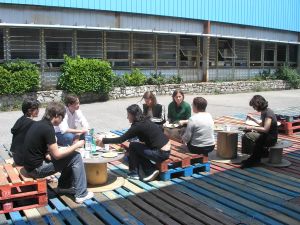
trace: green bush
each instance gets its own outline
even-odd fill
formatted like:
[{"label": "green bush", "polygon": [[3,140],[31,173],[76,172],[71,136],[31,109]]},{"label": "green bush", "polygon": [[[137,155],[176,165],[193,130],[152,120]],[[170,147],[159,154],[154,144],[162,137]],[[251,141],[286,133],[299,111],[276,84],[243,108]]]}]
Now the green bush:
[{"label": "green bush", "polygon": [[62,70],[62,74],[59,79],[58,84],[59,88],[78,95],[88,92],[94,92],[103,94],[107,94],[111,90],[113,86],[113,82],[115,78],[115,74],[113,72],[109,63],[105,61],[103,61],[96,59],[88,59],[77,57],[73,58],[66,56],[64,58],[65,61],[61,68]]},{"label": "green bush", "polygon": [[289,66],[284,66],[280,68],[275,72],[275,75],[278,80],[279,79],[287,81],[293,88],[299,88],[300,86],[300,74],[294,69],[287,67]]},{"label": "green bush", "polygon": [[144,85],[147,79],[147,78],[139,69],[135,69],[130,73],[126,73],[123,75],[125,82],[126,85],[129,86],[139,86]]},{"label": "green bush", "polygon": [[147,78],[146,83],[146,84],[153,85],[162,85],[168,83],[168,79],[162,74],[161,73],[160,71],[158,74],[149,74],[151,75]]},{"label": "green bush", "polygon": [[169,76],[168,83],[173,84],[179,84],[183,82],[183,80],[181,76],[179,75],[174,75],[170,77]]},{"label": "green bush", "polygon": [[35,91],[39,88],[40,78],[38,67],[35,65],[25,61],[18,61],[6,63],[2,66],[0,66],[0,94],[22,94],[28,92]]}]

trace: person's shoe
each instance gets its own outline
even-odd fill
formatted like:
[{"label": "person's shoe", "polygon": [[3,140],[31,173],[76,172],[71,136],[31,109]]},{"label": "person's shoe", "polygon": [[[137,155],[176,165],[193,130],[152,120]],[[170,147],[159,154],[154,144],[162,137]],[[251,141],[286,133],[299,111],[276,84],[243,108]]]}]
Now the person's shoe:
[{"label": "person's shoe", "polygon": [[240,168],[242,169],[247,168],[253,167],[257,165],[260,161],[259,159],[254,159],[256,160],[252,159],[251,160],[247,160],[243,162]]},{"label": "person's shoe", "polygon": [[261,157],[264,158],[268,158],[269,156],[269,151],[263,151]]},{"label": "person's shoe", "polygon": [[86,196],[82,197],[77,197],[75,198],[75,202],[79,204],[83,203],[85,200],[91,199],[94,195],[94,193],[92,192],[88,192]]},{"label": "person's shoe", "polygon": [[65,194],[74,195],[75,194],[75,190],[74,187],[68,188],[60,188],[58,186],[56,190],[57,194]]},{"label": "person's shoe", "polygon": [[147,182],[155,180],[156,178],[159,174],[159,170],[156,170],[151,173],[151,174],[144,178],[143,179],[144,182]]},{"label": "person's shoe", "polygon": [[139,180],[139,175],[135,172],[129,172],[127,175],[128,178],[130,179]]}]

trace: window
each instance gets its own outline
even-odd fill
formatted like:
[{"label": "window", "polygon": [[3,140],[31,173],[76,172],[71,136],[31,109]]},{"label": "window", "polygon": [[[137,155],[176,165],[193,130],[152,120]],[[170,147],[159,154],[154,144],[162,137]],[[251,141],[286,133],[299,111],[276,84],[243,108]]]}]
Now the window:
[{"label": "window", "polygon": [[127,33],[111,32],[107,32],[106,35],[106,43],[107,59],[111,64],[113,68],[128,67],[129,67],[129,34]]},{"label": "window", "polygon": [[289,45],[289,66],[296,67],[297,65],[297,52],[298,46],[296,45]]},{"label": "window", "polygon": [[235,66],[238,67],[247,67],[248,55],[248,41],[239,40],[235,40],[235,51],[237,58],[236,56],[235,62]]},{"label": "window", "polygon": [[4,44],[3,37],[4,33],[2,29],[0,29],[0,60],[1,62],[4,58]]},{"label": "window", "polygon": [[179,50],[180,58],[180,67],[190,67],[194,68],[197,67],[197,58],[200,57],[197,45],[197,37],[187,36],[180,36],[180,46]]},{"label": "window", "polygon": [[62,63],[63,65],[63,58],[64,54],[71,56],[72,54],[72,31],[68,30],[45,30],[44,35],[45,35],[46,55],[46,62],[48,67],[59,67]]},{"label": "window", "polygon": [[264,66],[270,66],[270,67],[274,66],[274,62],[275,56],[274,58],[275,53],[274,55],[275,49],[275,44],[271,43],[265,43],[264,52]]},{"label": "window", "polygon": [[10,31],[10,49],[11,59],[24,59],[34,61],[36,61],[40,59],[40,30],[38,29],[33,29],[15,28],[11,28]]},{"label": "window", "polygon": [[103,57],[103,41],[102,32],[96,31],[77,31],[77,54],[85,58],[95,58],[102,59]]},{"label": "window", "polygon": [[236,58],[236,55],[233,49],[232,48],[232,40],[226,39],[219,39],[218,42],[218,66],[222,67],[227,66],[232,66],[233,62],[233,58]]},{"label": "window", "polygon": [[278,43],[277,48],[277,66],[283,66],[286,61],[286,54],[287,46],[285,45],[279,45]]},{"label": "window", "polygon": [[261,43],[259,42],[251,42],[250,45],[250,66],[261,66]]},{"label": "window", "polygon": [[138,67],[154,67],[154,35],[152,34],[144,34],[134,33],[133,36],[132,44],[133,54],[132,65]]},{"label": "window", "polygon": [[158,67],[175,67],[177,66],[176,61],[176,36],[166,35],[158,35],[157,38],[157,63]]}]

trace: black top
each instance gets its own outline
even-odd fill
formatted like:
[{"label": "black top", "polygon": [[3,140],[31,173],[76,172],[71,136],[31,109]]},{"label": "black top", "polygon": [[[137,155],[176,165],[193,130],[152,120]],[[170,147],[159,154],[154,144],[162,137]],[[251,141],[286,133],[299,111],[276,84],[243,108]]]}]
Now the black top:
[{"label": "black top", "polygon": [[23,115],[23,116],[18,119],[14,125],[11,130],[12,135],[13,134],[11,146],[10,150],[13,154],[13,158],[15,163],[18,165],[19,165],[23,166],[24,160],[24,155],[23,151],[24,147],[24,142],[25,136],[28,130],[34,122],[33,120]]},{"label": "black top", "polygon": [[263,127],[266,119],[267,118],[271,118],[271,124],[269,132],[267,134],[271,136],[273,138],[277,140],[278,136],[278,132],[277,121],[276,115],[274,113],[271,109],[267,108],[266,110],[261,112],[261,116],[262,124]]},{"label": "black top", "polygon": [[[160,122],[156,122],[157,124],[161,124],[165,123],[165,115],[163,113],[163,108],[161,104],[156,104],[152,107],[152,111],[153,117],[161,119],[161,121]],[[149,107],[145,104],[143,104],[143,113],[146,117],[148,114]]]},{"label": "black top", "polygon": [[169,140],[168,139],[159,126],[147,119],[146,120],[137,122],[134,122],[126,133],[119,137],[115,138],[103,138],[103,142],[104,144],[113,143],[121,143],[129,139],[133,138],[138,137],[140,141],[144,142],[150,149],[160,149],[165,145],[167,144]]},{"label": "black top", "polygon": [[25,137],[24,150],[24,166],[26,170],[30,172],[32,170],[41,166],[45,158],[45,156],[48,150],[48,145],[50,145],[56,143],[55,133],[54,128],[51,122],[47,119],[42,120],[34,123],[30,128],[27,133]]}]

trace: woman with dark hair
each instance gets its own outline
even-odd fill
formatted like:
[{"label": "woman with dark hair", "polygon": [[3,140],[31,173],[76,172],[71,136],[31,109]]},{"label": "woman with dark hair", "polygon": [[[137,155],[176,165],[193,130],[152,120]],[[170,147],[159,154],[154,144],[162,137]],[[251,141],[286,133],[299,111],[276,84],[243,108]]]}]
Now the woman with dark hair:
[{"label": "woman with dark hair", "polygon": [[169,104],[168,109],[168,121],[171,123],[176,123],[186,121],[190,118],[191,114],[191,109],[190,105],[186,102],[184,100],[184,94],[182,90],[177,89],[173,92],[172,97],[173,101]]},{"label": "woman with dark hair", "polygon": [[22,104],[22,108],[23,116],[22,116],[16,121],[14,125],[11,129],[11,133],[13,134],[11,146],[10,150],[12,154],[15,164],[23,166],[24,162],[24,152],[23,154],[24,142],[25,136],[28,130],[34,122],[34,118],[38,117],[40,102],[35,99],[24,99],[23,103]]},{"label": "woman with dark hair", "polygon": [[268,155],[267,147],[274,145],[277,141],[278,135],[277,123],[277,119],[273,111],[268,108],[268,102],[260,95],[256,95],[250,100],[249,105],[253,107],[254,110],[261,113],[261,121],[259,121],[250,115],[247,116],[247,119],[254,121],[258,126],[245,126],[246,133],[242,136],[242,153],[249,153],[252,155],[248,159],[243,161],[241,168],[245,168],[254,166],[255,164],[260,162],[261,158]]},{"label": "woman with dark hair", "polygon": [[149,117],[151,121],[159,125],[165,123],[165,112],[164,107],[160,104],[157,103],[156,96],[150,91],[146,91],[143,96],[143,98],[145,102],[145,104],[143,104],[143,114],[148,117]]},{"label": "woman with dark hair", "polygon": [[168,120],[164,125],[164,131],[167,136],[171,139],[173,139],[177,141],[180,141],[183,134],[185,130],[185,127],[191,115],[191,109],[190,105],[186,102],[184,100],[184,94],[182,90],[177,89],[173,92],[172,97],[173,101],[169,104],[168,109]]},{"label": "woman with dark hair", "polygon": [[207,154],[213,150],[215,146],[214,129],[213,131],[214,126],[214,122],[212,117],[210,113],[206,112],[207,103],[206,99],[201,97],[197,97],[193,99],[192,107],[194,114],[188,119],[187,127],[183,136],[182,137],[182,141],[187,144],[188,149],[191,153],[209,155]]},{"label": "woman with dark hair", "polygon": [[151,162],[152,161],[158,163],[163,161],[169,158],[170,152],[170,143],[168,139],[164,134],[160,128],[143,115],[141,108],[138,105],[134,104],[127,107],[127,117],[129,121],[132,125],[131,126],[126,133],[119,137],[115,138],[98,138],[96,141],[97,145],[102,146],[105,144],[114,143],[121,143],[131,138],[138,137],[140,142],[131,142],[129,146],[129,172],[128,177],[134,179],[139,179],[138,170],[140,164],[146,176],[143,180],[147,182],[154,180],[158,176],[159,172]]}]

